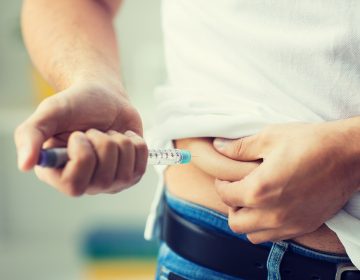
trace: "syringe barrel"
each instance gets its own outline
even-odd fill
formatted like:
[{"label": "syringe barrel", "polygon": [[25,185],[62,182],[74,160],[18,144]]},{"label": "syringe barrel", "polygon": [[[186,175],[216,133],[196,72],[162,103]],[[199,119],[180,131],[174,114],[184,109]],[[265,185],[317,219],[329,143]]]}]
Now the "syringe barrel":
[{"label": "syringe barrel", "polygon": [[149,152],[148,160],[148,164],[153,165],[165,165],[184,164],[189,163],[191,159],[191,155],[189,151],[177,149],[150,149]]}]

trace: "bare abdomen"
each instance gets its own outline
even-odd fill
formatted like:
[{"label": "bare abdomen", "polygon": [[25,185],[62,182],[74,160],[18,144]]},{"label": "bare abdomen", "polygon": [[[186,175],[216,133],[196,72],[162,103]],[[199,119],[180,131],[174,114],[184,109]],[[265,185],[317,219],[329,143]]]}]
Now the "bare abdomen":
[{"label": "bare abdomen", "polygon": [[[254,163],[236,162],[221,155],[213,148],[211,139],[207,138],[193,138],[189,139],[175,140],[175,147],[190,150],[194,156],[191,164],[176,166],[170,166],[166,171],[165,176],[165,180],[168,190],[173,194],[181,198],[204,206],[226,214],[227,214],[228,208],[221,200],[217,194],[214,185],[214,181],[215,177],[229,180],[234,180],[239,179],[248,173],[258,165]],[[298,237],[292,240],[307,247],[326,252],[345,254],[345,250],[335,233],[333,232],[324,224],[320,228],[313,232]]]}]

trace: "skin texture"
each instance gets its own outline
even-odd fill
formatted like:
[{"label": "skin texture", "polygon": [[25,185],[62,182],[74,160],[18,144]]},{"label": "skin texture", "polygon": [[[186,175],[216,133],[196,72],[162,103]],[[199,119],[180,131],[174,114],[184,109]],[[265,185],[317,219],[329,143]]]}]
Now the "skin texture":
[{"label": "skin texture", "polygon": [[354,143],[354,138],[359,137],[356,128],[358,118],[348,120],[318,124],[291,124],[270,126],[263,131],[256,135],[235,140],[215,139],[214,146],[218,152],[234,160],[249,162],[262,160],[262,163],[242,179],[230,182],[216,179],[215,184],[218,193],[223,202],[228,206],[229,225],[233,231],[240,233],[246,233],[251,242],[256,243],[288,239],[314,231],[341,209],[353,194],[359,190],[359,177],[358,172],[353,172],[359,169],[359,150]]},{"label": "skin texture", "polygon": [[[222,213],[228,216],[230,207],[222,201],[217,191],[215,184],[216,178],[223,180],[234,181],[240,181],[258,166],[262,161],[252,162],[245,162],[231,159],[217,151],[213,145],[213,138],[188,138],[174,141],[174,145],[178,148],[189,150],[193,156],[191,163],[184,165],[174,166],[170,166],[166,169],[165,178],[167,189],[171,194],[183,199],[206,207]],[[330,230],[324,223],[320,228],[312,232],[293,237],[291,241],[320,251],[345,255],[345,250],[335,233]]]},{"label": "skin texture", "polygon": [[[146,145],[142,138],[142,126],[139,114],[129,101],[120,77],[119,54],[112,20],[122,2],[113,0],[63,0],[59,1],[37,0],[26,0],[23,7],[22,24],[25,42],[34,63],[45,78],[58,92],[55,96],[48,98],[39,105],[35,112],[18,127],[15,133],[19,169],[25,172],[35,167],[41,147],[68,146],[70,161],[63,170],[56,170],[35,168],[39,178],[68,195],[77,196],[82,194],[111,193],[120,191],[136,183],[145,171],[147,151]],[[202,166],[205,172],[219,178],[215,183],[218,194],[224,204],[230,207],[228,211],[230,226],[235,232],[246,232],[253,243],[289,238],[316,230],[328,218],[335,214],[358,188],[357,183],[360,179],[357,171],[359,166],[359,118],[323,124],[291,124],[270,127],[257,135],[237,140],[217,147],[217,158],[226,170],[222,173],[208,162]],[[234,173],[241,164],[241,172]]]},{"label": "skin texture", "polygon": [[[32,115],[16,128],[15,139],[18,156],[18,165],[20,170],[27,171],[34,168],[39,179],[55,187],[60,191],[71,196],[78,196],[84,194],[115,193],[135,184],[145,172],[147,157],[147,148],[142,136],[142,124],[139,114],[130,103],[120,78],[119,56],[112,20],[122,2],[113,0],[109,1],[69,0],[56,1],[38,0],[26,0],[23,7],[22,22],[24,38],[33,62],[46,79],[59,93],[43,101]],[[70,160],[65,168],[56,170],[45,168],[35,167],[41,147],[67,146]]]}]

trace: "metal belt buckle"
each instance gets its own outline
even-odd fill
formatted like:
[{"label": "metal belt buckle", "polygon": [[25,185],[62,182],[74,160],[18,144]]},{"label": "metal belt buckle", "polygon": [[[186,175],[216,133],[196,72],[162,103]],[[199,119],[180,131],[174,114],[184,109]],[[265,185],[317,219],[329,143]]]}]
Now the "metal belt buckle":
[{"label": "metal belt buckle", "polygon": [[337,269],[335,277],[335,280],[341,280],[342,278],[342,274],[347,271],[359,271],[353,264],[349,263],[345,263],[343,264],[339,264],[337,265]]}]

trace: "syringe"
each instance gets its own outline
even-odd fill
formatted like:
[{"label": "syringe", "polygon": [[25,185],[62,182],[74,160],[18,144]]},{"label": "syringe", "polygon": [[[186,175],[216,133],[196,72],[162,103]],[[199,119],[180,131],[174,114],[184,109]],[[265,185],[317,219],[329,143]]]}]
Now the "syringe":
[{"label": "syringe", "polygon": [[[186,164],[191,161],[191,154],[188,150],[174,149],[149,149],[148,156],[148,164],[153,165],[163,165]],[[39,159],[37,165],[44,167],[57,168],[63,167],[69,159],[66,148],[52,148],[48,149],[41,149]]]}]

